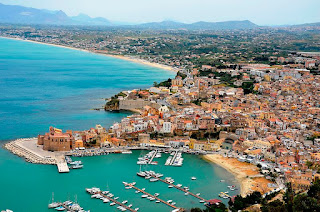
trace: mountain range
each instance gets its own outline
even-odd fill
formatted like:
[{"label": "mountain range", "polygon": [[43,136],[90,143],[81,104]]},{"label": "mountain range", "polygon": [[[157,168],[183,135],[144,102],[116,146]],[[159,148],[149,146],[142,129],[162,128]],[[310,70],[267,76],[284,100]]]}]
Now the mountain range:
[{"label": "mountain range", "polygon": [[84,14],[80,14],[77,16],[71,17],[67,16],[62,10],[56,11],[44,10],[27,7],[20,6],[16,5],[5,5],[0,3],[0,23],[23,24],[46,24],[51,25],[49,24],[56,25],[111,25],[111,22],[104,18],[92,18]]},{"label": "mountain range", "polygon": [[[202,21],[189,24],[179,22],[171,21],[154,22],[141,24],[132,25],[126,24],[121,24],[116,22],[112,22],[106,19],[101,17],[93,18],[85,14],[80,14],[77,16],[68,16],[62,10],[56,11],[46,10],[42,9],[38,9],[16,5],[6,5],[0,3],[0,23],[15,24],[32,24],[55,25],[75,25],[98,26],[113,26],[130,28],[151,29],[176,29],[199,30],[221,30],[244,29],[251,29],[261,27],[255,24],[248,20],[240,21],[209,22],[204,22]],[[320,23],[309,23],[311,24],[293,25],[293,27],[320,26]]]},{"label": "mountain range", "polygon": [[135,26],[138,27],[142,28],[159,29],[179,29],[200,30],[204,30],[202,29],[211,30],[218,30],[239,29],[249,29],[259,27],[259,26],[247,20],[243,21],[235,21],[215,22],[202,22],[204,21],[188,24],[171,21],[155,22],[137,25]]}]

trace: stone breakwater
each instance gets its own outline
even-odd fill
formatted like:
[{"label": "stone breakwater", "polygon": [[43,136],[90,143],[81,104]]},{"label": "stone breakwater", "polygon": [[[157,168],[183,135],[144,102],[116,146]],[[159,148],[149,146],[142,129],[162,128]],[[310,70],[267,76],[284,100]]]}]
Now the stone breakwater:
[{"label": "stone breakwater", "polygon": [[27,162],[39,164],[50,164],[54,165],[58,163],[57,162],[55,158],[51,158],[49,155],[48,157],[40,155],[33,151],[27,148],[22,145],[22,142],[27,142],[35,139],[37,138],[26,138],[24,139],[18,139],[5,144],[4,147],[5,148],[14,154],[24,158]]}]

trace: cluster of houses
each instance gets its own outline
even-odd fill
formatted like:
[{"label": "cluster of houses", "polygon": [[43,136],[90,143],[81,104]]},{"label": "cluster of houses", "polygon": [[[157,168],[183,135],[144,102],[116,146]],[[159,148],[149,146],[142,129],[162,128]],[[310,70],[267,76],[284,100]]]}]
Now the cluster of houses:
[{"label": "cluster of houses", "polygon": [[[39,136],[39,144],[44,145],[44,149],[55,151],[67,151],[75,148],[100,146],[147,146],[181,148],[201,152],[214,152],[219,151],[234,152],[239,160],[248,162],[257,161],[270,163],[280,177],[287,182],[291,182],[295,190],[306,190],[315,178],[320,176],[317,172],[320,166],[320,103],[320,76],[311,74],[305,70],[274,67],[266,67],[262,65],[247,65],[238,70],[222,70],[241,75],[240,81],[256,78],[254,85],[253,92],[245,95],[242,87],[227,87],[215,77],[198,77],[190,73],[184,78],[178,76],[171,81],[171,87],[154,87],[144,90],[135,90],[123,92],[127,95],[119,98],[123,105],[136,107],[141,113],[131,115],[114,124],[107,130],[99,125],[87,131],[77,132],[68,131],[64,133],[60,130],[53,128],[43,136]],[[138,100],[138,104],[133,103]]]}]

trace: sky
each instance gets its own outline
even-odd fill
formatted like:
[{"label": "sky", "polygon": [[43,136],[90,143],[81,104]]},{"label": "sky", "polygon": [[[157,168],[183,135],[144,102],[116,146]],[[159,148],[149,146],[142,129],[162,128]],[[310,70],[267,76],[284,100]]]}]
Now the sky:
[{"label": "sky", "polygon": [[0,3],[26,6],[40,9],[61,10],[70,16],[74,16],[83,13],[93,17],[103,17],[113,21],[128,23],[141,23],[168,20],[190,23],[201,21],[217,22],[218,21],[249,20],[258,25],[277,25],[296,24],[320,22],[320,0],[0,0]]}]

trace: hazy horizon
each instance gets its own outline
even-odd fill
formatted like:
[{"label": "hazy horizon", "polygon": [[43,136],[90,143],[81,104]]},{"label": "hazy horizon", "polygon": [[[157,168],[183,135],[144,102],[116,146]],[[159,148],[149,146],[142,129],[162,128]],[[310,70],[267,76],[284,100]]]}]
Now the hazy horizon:
[{"label": "hazy horizon", "polygon": [[287,25],[320,22],[320,15],[319,11],[320,5],[320,0],[305,0],[302,5],[300,0],[283,0],[279,1],[273,0],[266,1],[258,0],[226,0],[223,2],[216,0],[199,0],[196,2],[192,0],[176,0],[172,1],[168,0],[157,1],[150,3],[151,0],[124,0],[116,2],[105,0],[47,0],[43,1],[35,0],[0,0],[0,3],[14,5],[18,5],[40,9],[55,10],[61,10],[70,16],[75,16],[81,13],[87,14],[92,17],[103,17],[114,22],[133,23],[137,23],[156,22],[166,20],[170,20],[187,23],[191,23],[199,21],[217,22],[224,21],[249,20],[258,25]]}]

